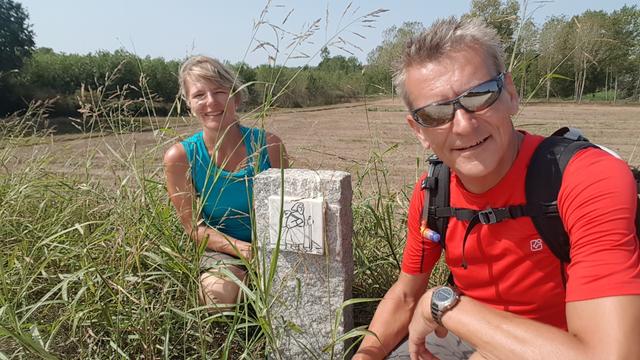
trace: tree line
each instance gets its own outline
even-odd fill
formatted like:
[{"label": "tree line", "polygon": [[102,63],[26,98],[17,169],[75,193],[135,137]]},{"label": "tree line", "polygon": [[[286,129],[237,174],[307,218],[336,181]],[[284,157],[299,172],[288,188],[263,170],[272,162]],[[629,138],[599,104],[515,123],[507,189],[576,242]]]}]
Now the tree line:
[{"label": "tree line", "polygon": [[[480,17],[496,29],[506,45],[507,62],[523,98],[587,100],[640,102],[640,9],[636,6],[626,6],[611,12],[590,10],[572,17],[556,16],[549,18],[541,25],[536,25],[530,17],[532,10],[514,0],[473,0],[468,16]],[[35,48],[27,14],[20,4],[10,0],[0,0],[0,114],[5,114],[24,108],[30,101],[54,98],[52,112],[56,115],[74,115],[94,89],[102,89],[104,94],[116,94],[127,99],[150,99],[156,114],[167,114],[182,107],[175,106],[178,95],[178,72],[180,61],[138,56],[124,50],[104,51],[83,55],[59,53],[50,48]],[[248,106],[255,106],[266,102],[280,107],[304,107],[349,101],[366,95],[393,94],[391,82],[393,62],[397,60],[401,49],[407,38],[424,30],[426,25],[418,22],[408,22],[385,30],[380,45],[370,52],[365,66],[355,56],[331,55],[328,48],[322,48],[320,63],[315,66],[290,67],[278,65],[260,65],[253,68],[245,63],[230,64],[248,86],[249,96]],[[140,103],[134,103],[139,109],[144,106]]]},{"label": "tree line", "polygon": [[[25,61],[20,71],[8,75],[4,85],[11,90],[0,94],[3,113],[16,110],[35,99],[56,99],[51,110],[54,115],[73,115],[94,89],[102,88],[104,92],[133,100],[143,98],[153,101],[155,113],[164,115],[175,109],[174,102],[179,99],[178,88],[178,73],[181,61],[147,57],[142,58],[123,50],[82,55],[58,53],[48,48],[37,48]],[[375,86],[367,88],[365,84],[378,81],[373,77],[380,75],[363,72],[364,67],[356,57],[330,56],[328,50],[323,50],[322,61],[316,66],[289,67],[283,66],[261,65],[254,67],[242,62],[228,65],[235,69],[241,81],[246,84],[249,95],[244,107],[253,107],[266,102],[282,107],[302,107],[331,104],[349,101],[367,94],[381,94],[385,90]],[[138,107],[144,106],[139,102]]]},{"label": "tree line", "polygon": [[[580,102],[587,99],[610,101],[622,100],[640,102],[640,10],[637,5],[623,7],[610,13],[599,10],[589,10],[575,16],[552,16],[539,26],[533,22],[531,16],[537,10],[525,7],[533,5],[525,0],[522,6],[515,0],[473,0],[470,12],[462,16],[480,17],[495,29],[505,43],[506,61],[523,98],[540,98],[548,100],[555,98]],[[368,55],[368,66],[383,69],[389,69],[407,38],[424,30],[424,24],[417,22],[407,22],[398,27],[394,26],[384,31],[382,43]],[[389,72],[387,82],[392,78]]]}]

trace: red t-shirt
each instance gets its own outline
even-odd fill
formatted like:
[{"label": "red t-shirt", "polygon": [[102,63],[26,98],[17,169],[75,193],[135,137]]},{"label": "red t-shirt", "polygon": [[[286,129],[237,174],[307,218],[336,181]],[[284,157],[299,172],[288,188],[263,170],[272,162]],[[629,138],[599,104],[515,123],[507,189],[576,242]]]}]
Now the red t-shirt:
[{"label": "red t-shirt", "polygon": [[[559,211],[570,238],[572,262],[566,267],[567,276],[566,291],[563,287],[559,261],[542,241],[529,217],[522,217],[488,225],[478,224],[469,235],[465,247],[466,270],[462,268],[462,243],[467,223],[454,218],[450,219],[446,236],[446,259],[457,285],[464,294],[493,307],[566,329],[565,302],[619,295],[640,294],[640,252],[635,233],[636,186],[627,164],[599,149],[590,148],[581,151],[572,158],[565,171],[558,199]],[[525,174],[533,152],[543,137],[525,134],[519,153],[511,168],[499,183],[485,193],[475,194],[467,191],[453,171],[451,177],[451,207],[480,210],[525,203]],[[403,254],[402,271],[408,274],[430,273],[441,253],[440,244],[422,239],[419,232],[424,196],[419,181],[416,185],[409,207],[407,243]]]}]

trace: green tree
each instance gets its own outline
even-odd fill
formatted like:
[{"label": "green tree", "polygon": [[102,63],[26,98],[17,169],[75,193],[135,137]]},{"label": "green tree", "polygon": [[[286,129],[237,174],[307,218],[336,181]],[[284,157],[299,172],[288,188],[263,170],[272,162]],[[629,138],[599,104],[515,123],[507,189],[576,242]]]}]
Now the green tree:
[{"label": "green tree", "polygon": [[512,59],[511,71],[520,92],[520,97],[523,98],[534,90],[537,83],[534,78],[535,78],[533,70],[536,66],[536,60],[538,56],[538,48],[540,32],[534,23],[530,19],[523,22],[518,33],[519,39],[517,43],[517,49],[511,50],[514,51]]},{"label": "green tree", "polygon": [[330,54],[329,50],[327,46],[323,46],[320,53],[320,56],[323,61],[328,58],[329,58]]},{"label": "green tree", "polygon": [[402,48],[409,38],[422,32],[426,29],[423,24],[419,22],[405,22],[399,27],[394,25],[383,32],[383,42],[368,54],[368,67],[365,73],[368,77],[368,86],[378,89],[384,89],[384,92],[391,92],[392,65],[395,61],[399,60]]},{"label": "green tree", "polygon": [[22,5],[11,0],[0,0],[0,72],[4,73],[7,71],[20,69],[26,58],[28,58],[33,50],[35,44],[33,39],[34,34],[28,21],[28,13],[23,9]]},{"label": "green tree", "polygon": [[349,73],[359,71],[363,68],[355,56],[351,56],[347,58],[341,55],[336,55],[338,56],[324,58],[318,65],[318,69],[323,71],[330,72],[334,72]]},{"label": "green tree", "polygon": [[473,0],[471,4],[471,10],[463,17],[479,17],[496,30],[502,41],[505,46],[505,54],[511,54],[514,48],[514,37],[519,21],[518,11],[521,9],[517,0],[507,0],[504,2],[501,0]]},{"label": "green tree", "polygon": [[551,17],[545,22],[540,31],[538,48],[539,52],[538,63],[538,74],[545,84],[545,97],[548,102],[552,89],[552,82],[565,67],[562,66],[566,61],[568,53],[565,43],[563,28],[567,27],[567,20],[563,17]]},{"label": "green tree", "polygon": [[574,76],[574,99],[578,102],[582,101],[585,90],[588,92],[595,90],[595,82],[591,81],[596,73],[591,70],[596,69],[606,58],[611,40],[607,33],[607,29],[608,15],[603,11],[585,11],[583,14],[573,17],[570,23],[574,30],[574,44],[575,50],[573,54]]},{"label": "green tree", "polygon": [[14,90],[14,77],[8,75],[12,72],[17,71],[21,69],[24,62],[30,56],[35,44],[33,39],[34,34],[28,21],[28,14],[19,3],[9,0],[0,0],[0,115],[16,110],[20,101]]},{"label": "green tree", "polygon": [[230,66],[235,70],[235,71],[242,83],[245,84],[247,92],[247,98],[244,104],[248,106],[258,105],[260,100],[258,97],[256,80],[257,80],[256,74],[256,70],[244,62],[239,62]]},{"label": "green tree", "polygon": [[605,80],[605,93],[608,93],[608,89],[612,87],[614,96],[619,92],[623,96],[640,100],[639,96],[640,78],[640,9],[636,6],[624,6],[624,7],[611,13],[606,24],[608,36],[612,41],[608,45],[606,63],[602,65],[606,67]]},{"label": "green tree", "polygon": [[162,58],[152,58],[148,56],[140,60],[141,71],[144,76],[149,91],[153,94],[158,96],[158,101],[170,103],[175,100],[178,92],[178,74],[180,63],[177,61],[167,61]]}]

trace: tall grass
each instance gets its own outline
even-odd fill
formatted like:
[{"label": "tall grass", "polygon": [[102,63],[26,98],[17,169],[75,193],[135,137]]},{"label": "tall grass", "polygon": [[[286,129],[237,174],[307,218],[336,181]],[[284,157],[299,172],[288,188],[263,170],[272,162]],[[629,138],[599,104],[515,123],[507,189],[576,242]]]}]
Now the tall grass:
[{"label": "tall grass", "polygon": [[[198,303],[199,251],[183,230],[169,201],[152,151],[139,156],[128,152],[125,146],[111,148],[109,165],[113,181],[97,181],[91,175],[90,162],[84,163],[69,174],[51,171],[49,154],[34,153],[25,158],[16,144],[42,141],[43,134],[29,135],[22,133],[3,137],[0,183],[0,198],[3,202],[0,221],[0,357],[87,358],[262,358],[266,349],[277,358],[277,332],[269,311],[274,289],[268,284],[273,275],[258,272],[249,264],[249,283],[243,289],[245,300],[226,314],[214,314]],[[354,183],[354,248],[357,268],[354,295],[359,298],[379,298],[397,277],[404,239],[404,220],[407,202],[406,190],[395,191],[387,179],[388,169],[384,162],[385,152],[379,153],[374,148],[370,159],[357,173]],[[362,325],[373,310],[364,303],[355,304]],[[31,115],[14,118],[15,123],[31,122]],[[164,146],[166,139],[159,137],[159,146]],[[21,164],[17,164],[16,157],[22,157]],[[39,111],[32,107],[30,115]]]}]

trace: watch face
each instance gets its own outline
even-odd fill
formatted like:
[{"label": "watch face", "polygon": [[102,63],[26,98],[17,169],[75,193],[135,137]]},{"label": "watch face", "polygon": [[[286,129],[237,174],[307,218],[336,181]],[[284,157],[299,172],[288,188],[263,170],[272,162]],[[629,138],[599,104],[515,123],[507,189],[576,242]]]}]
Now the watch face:
[{"label": "watch face", "polygon": [[443,287],[439,289],[434,293],[434,300],[437,302],[443,302],[449,300],[455,296],[453,290],[447,287]]}]

